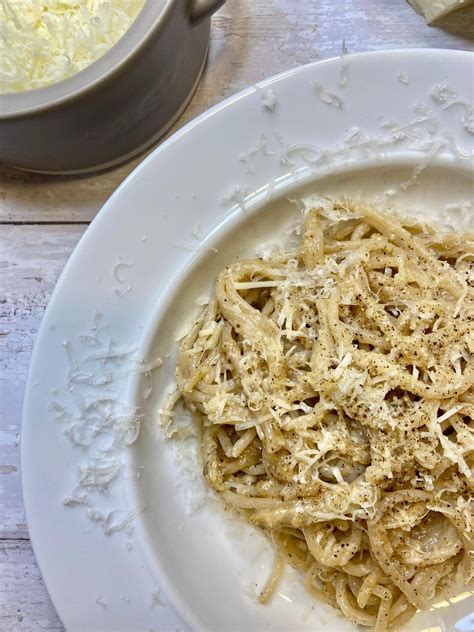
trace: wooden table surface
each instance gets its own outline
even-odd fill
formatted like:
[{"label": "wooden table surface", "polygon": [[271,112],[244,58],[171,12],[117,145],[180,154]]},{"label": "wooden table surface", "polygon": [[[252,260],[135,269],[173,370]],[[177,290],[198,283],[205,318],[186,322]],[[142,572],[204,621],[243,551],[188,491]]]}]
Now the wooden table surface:
[{"label": "wooden table surface", "polygon": [[[19,453],[21,408],[28,367],[36,335],[49,297],[68,258],[90,222],[110,195],[140,161],[136,161],[106,173],[81,177],[58,177],[30,174],[0,166],[0,631],[63,629],[45,588],[31,548],[22,502]],[[220,100],[265,77],[306,63],[339,55],[343,38],[350,52],[394,48],[423,47],[473,50],[474,34],[474,7],[448,17],[436,27],[430,27],[402,0],[230,0],[213,18],[209,59],[203,78],[191,103],[174,128],[179,127]]]}]

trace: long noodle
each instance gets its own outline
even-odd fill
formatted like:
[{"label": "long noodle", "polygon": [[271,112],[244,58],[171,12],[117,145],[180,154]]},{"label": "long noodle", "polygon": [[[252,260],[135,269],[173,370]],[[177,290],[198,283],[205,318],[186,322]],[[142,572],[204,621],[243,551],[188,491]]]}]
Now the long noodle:
[{"label": "long noodle", "polygon": [[[232,507],[272,535],[277,551],[276,574],[280,574],[282,559],[304,572],[306,589],[340,609],[351,621],[381,631],[398,627],[455,586],[465,587],[473,580],[472,547],[474,376],[474,236],[437,232],[433,227],[416,221],[395,219],[358,205],[328,203],[306,212],[300,248],[275,259],[242,261],[223,270],[217,280],[214,300],[207,306],[182,344],[176,374],[179,391],[199,426],[205,477],[212,488]],[[271,579],[261,597],[265,602],[277,581]]]}]

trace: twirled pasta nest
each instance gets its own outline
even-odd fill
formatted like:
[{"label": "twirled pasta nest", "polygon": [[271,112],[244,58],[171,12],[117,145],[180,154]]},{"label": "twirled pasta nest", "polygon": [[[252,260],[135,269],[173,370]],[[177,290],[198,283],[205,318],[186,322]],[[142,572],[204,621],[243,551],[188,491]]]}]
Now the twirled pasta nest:
[{"label": "twirled pasta nest", "polygon": [[274,572],[260,599],[265,602],[274,591],[284,560],[304,572],[306,589],[340,609],[351,621],[380,630],[401,627],[413,614],[457,586],[467,586],[472,578],[472,514],[473,464],[474,236],[440,232],[423,222],[390,217],[359,205],[326,202],[306,212],[299,250],[275,257],[238,262],[222,271],[217,280],[214,297],[182,342],[176,376],[180,395],[195,417],[207,482],[229,505],[244,513],[248,520],[271,534],[278,554]]}]

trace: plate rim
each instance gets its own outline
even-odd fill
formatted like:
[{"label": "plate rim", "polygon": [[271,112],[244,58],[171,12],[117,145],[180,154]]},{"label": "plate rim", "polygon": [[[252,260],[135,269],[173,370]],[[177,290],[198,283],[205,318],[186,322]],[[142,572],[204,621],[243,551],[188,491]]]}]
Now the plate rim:
[{"label": "plate rim", "polygon": [[[33,476],[28,459],[31,444],[26,437],[32,432],[32,421],[28,415],[28,405],[32,396],[34,375],[42,361],[39,355],[39,342],[44,336],[56,303],[67,280],[69,272],[79,261],[90,234],[108,221],[114,210],[115,203],[122,193],[147,166],[152,163],[173,144],[199,126],[203,125],[217,113],[232,106],[236,102],[249,97],[259,90],[280,82],[289,77],[307,72],[312,69],[340,62],[340,56],[335,56],[330,58],[295,67],[264,79],[230,96],[216,104],[186,124],[163,142],[138,164],[110,196],[97,213],[74,248],[61,273],[50,296],[38,330],[29,366],[22,404],[20,453],[21,483],[23,501],[31,542],[43,580],[51,600],[58,613],[63,613],[63,606],[58,604],[50,583],[44,551],[48,548],[38,541],[35,524],[38,517],[33,514],[28,502],[31,490],[26,488],[31,484]],[[474,59],[474,52],[439,48],[418,48],[395,48],[350,54],[349,61],[356,59],[391,57],[395,55],[401,58],[430,58],[439,54],[444,57]]]}]

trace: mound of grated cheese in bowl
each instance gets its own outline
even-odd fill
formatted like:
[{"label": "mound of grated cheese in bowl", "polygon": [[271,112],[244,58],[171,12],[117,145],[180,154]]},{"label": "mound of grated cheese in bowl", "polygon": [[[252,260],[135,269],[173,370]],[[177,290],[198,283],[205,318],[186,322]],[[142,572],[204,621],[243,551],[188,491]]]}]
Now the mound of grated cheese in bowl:
[{"label": "mound of grated cheese in bowl", "polygon": [[43,87],[64,79],[84,69],[110,49],[126,32],[142,8],[145,0],[0,0],[0,93],[14,93]]}]

